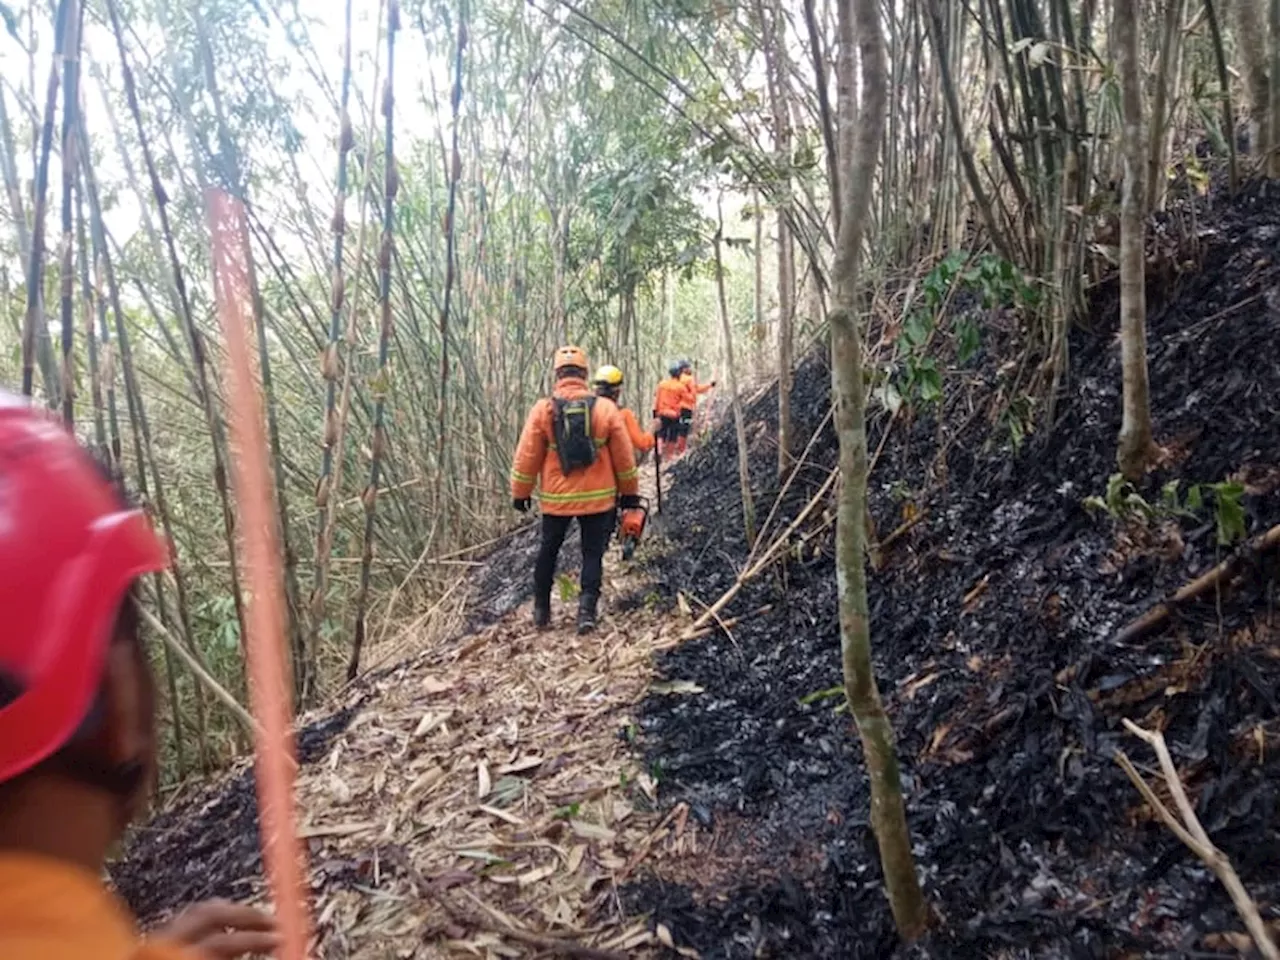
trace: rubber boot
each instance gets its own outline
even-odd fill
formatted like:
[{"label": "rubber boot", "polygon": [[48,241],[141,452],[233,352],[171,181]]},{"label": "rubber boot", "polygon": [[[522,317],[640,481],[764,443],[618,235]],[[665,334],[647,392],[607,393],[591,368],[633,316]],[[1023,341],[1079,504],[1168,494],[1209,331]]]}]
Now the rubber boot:
[{"label": "rubber boot", "polygon": [[551,618],[550,601],[548,597],[546,600],[535,599],[533,613],[534,626],[538,630],[546,630],[550,625]]},{"label": "rubber boot", "polygon": [[592,633],[596,628],[596,611],[598,599],[596,595],[583,593],[580,597],[577,621],[577,633],[580,635]]}]

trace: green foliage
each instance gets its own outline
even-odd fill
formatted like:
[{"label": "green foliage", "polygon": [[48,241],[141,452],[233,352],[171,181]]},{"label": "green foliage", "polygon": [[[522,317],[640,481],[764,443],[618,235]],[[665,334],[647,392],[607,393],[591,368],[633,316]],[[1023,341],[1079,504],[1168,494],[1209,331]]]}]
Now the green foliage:
[{"label": "green foliage", "polygon": [[966,285],[980,293],[983,307],[990,309],[1000,307],[1034,310],[1041,302],[1040,290],[1029,282],[1021,270],[1007,259],[985,252],[962,275]]},{"label": "green foliage", "polygon": [[1034,400],[1025,394],[1020,394],[1009,401],[1000,414],[1000,423],[1015,454],[1019,451],[1027,435],[1032,432],[1034,425]]},{"label": "green foliage", "polygon": [[581,591],[580,583],[571,576],[563,573],[557,575],[556,581],[557,585],[557,591],[562,602],[568,603],[577,598]]},{"label": "green foliage", "polygon": [[569,804],[556,808],[552,814],[553,819],[567,820],[578,817],[581,811],[581,804],[575,801]]},{"label": "green foliage", "polygon": [[1110,476],[1103,496],[1087,496],[1081,504],[1092,513],[1106,515],[1116,521],[1143,524],[1169,519],[1199,520],[1204,507],[1206,493],[1212,496],[1217,543],[1223,547],[1233,544],[1247,536],[1246,521],[1241,500],[1244,490],[1243,484],[1233,481],[1190,485],[1184,497],[1180,495],[1180,480],[1172,480],[1163,485],[1156,502],[1148,502],[1120,473]]},{"label": "green foliage", "polygon": [[834,687],[814,691],[801,697],[797,701],[799,705],[805,706],[826,700],[839,698],[843,701],[845,691],[843,686],[836,686]]},{"label": "green foliage", "polygon": [[[1028,281],[1022,271],[1008,260],[990,253],[974,257],[966,251],[953,251],[935,265],[925,277],[920,286],[922,304],[907,315],[903,322],[899,339],[900,353],[905,354],[896,399],[883,390],[879,397],[887,408],[893,400],[904,397],[921,406],[929,406],[943,399],[943,374],[934,358],[927,355],[939,314],[944,309],[953,290],[969,290],[978,294],[982,307],[988,310],[999,308],[1033,310],[1040,304],[1040,291]],[[975,317],[968,312],[953,320],[951,326],[957,364],[966,366],[981,347],[981,329]],[[1010,431],[1015,447],[1021,445],[1021,426]]]},{"label": "green foliage", "polygon": [[1246,537],[1246,522],[1241,499],[1245,489],[1241,483],[1231,481],[1206,485],[1214,497],[1217,538],[1218,545],[1229,546]]}]

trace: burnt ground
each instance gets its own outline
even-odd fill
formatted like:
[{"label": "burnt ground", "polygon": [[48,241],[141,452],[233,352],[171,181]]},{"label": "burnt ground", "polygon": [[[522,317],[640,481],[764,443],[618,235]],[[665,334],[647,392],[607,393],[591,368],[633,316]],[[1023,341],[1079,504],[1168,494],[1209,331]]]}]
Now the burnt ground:
[{"label": "burnt ground", "polygon": [[[697,697],[650,696],[642,709],[643,746],[669,803],[686,800],[700,820],[747,822],[756,861],[776,866],[715,884],[651,878],[626,890],[625,903],[649,911],[705,957],[878,957],[895,955],[1041,957],[1182,956],[1212,952],[1213,932],[1242,929],[1221,886],[1171,834],[1142,814],[1137,793],[1111,758],[1118,747],[1152,768],[1150,751],[1121,728],[1122,716],[1164,730],[1205,826],[1270,917],[1280,917],[1280,713],[1280,623],[1274,617],[1277,559],[1252,559],[1229,591],[1179,610],[1167,629],[1125,644],[1112,641],[1116,630],[1221,558],[1211,505],[1195,517],[1134,526],[1088,512],[1081,501],[1108,486],[1121,413],[1115,282],[1094,292],[1091,326],[1072,335],[1070,376],[1055,428],[1012,449],[1000,419],[1010,393],[1004,360],[1019,337],[1009,318],[987,317],[984,348],[965,368],[948,371],[942,408],[894,423],[871,482],[872,512],[882,538],[915,509],[926,517],[895,542],[869,584],[876,672],[899,739],[911,828],[926,892],[940,915],[935,933],[910,952],[899,946],[881,887],[858,739],[834,698],[811,698],[841,683],[831,529],[789,552],[785,564],[747,585],[723,616],[774,609],[664,655],[659,672],[705,688]],[[1156,437],[1168,457],[1140,489],[1154,503],[1163,484],[1243,480],[1245,522],[1251,536],[1280,520],[1280,197],[1259,186],[1234,201],[1204,201],[1196,212],[1196,243],[1177,237],[1177,222],[1158,223],[1156,237],[1181,267],[1155,273],[1149,288],[1149,364]],[[669,597],[686,590],[708,604],[728,589],[745,557],[733,428],[726,422],[677,467],[663,528],[673,548],[652,567]],[[776,389],[746,411],[756,501],[763,516],[775,496]],[[824,357],[812,357],[799,372],[792,401],[801,445],[828,412],[830,375]],[[781,530],[817,490],[837,456],[829,425],[781,509]],[[889,418],[880,410],[869,425],[874,452]]]},{"label": "burnt ground", "polygon": [[[1212,932],[1241,928],[1221,887],[1165,830],[1150,822],[1111,756],[1117,746],[1148,766],[1147,748],[1122,732],[1121,717],[1164,729],[1208,831],[1233,860],[1267,916],[1280,916],[1280,808],[1279,628],[1272,616],[1277,560],[1253,558],[1222,596],[1181,608],[1168,628],[1135,642],[1115,644],[1116,630],[1220,558],[1211,506],[1197,516],[1135,527],[1087,512],[1082,500],[1103,493],[1113,468],[1120,380],[1114,282],[1095,291],[1091,325],[1072,334],[1070,375],[1054,429],[1011,449],[1004,422],[1021,334],[1010,316],[984,316],[984,345],[968,365],[947,370],[942,407],[897,418],[872,477],[872,513],[882,539],[913,509],[925,518],[896,540],[870,583],[877,674],[899,738],[910,820],[924,885],[941,918],[928,942],[908,952],[898,945],[881,888],[857,738],[827,692],[841,681],[831,536],[820,509],[784,562],[745,588],[724,616],[746,615],[732,630],[673,649],[658,664],[666,678],[696,681],[701,695],[652,697],[640,707],[641,746],[666,804],[688,801],[693,817],[737,841],[716,852],[722,860],[744,855],[737,873],[654,870],[622,891],[625,907],[648,912],[705,957],[877,957],[918,953],[941,957],[1183,956],[1212,953]],[[1148,289],[1150,369],[1157,438],[1169,455],[1141,488],[1152,503],[1165,482],[1245,481],[1245,524],[1252,535],[1280,521],[1280,199],[1256,187],[1233,202],[1204,201],[1193,219],[1196,245],[1185,240],[1187,216],[1158,224],[1153,246],[1165,249]],[[144,921],[206,896],[244,897],[260,875],[252,771],[195,792],[139,829],[110,873]],[[659,594],[684,591],[709,604],[731,584],[745,556],[732,426],[722,423],[678,466],[646,554]],[[501,618],[523,601],[537,533],[526,528],[497,546],[472,578],[469,630]],[[748,409],[753,484],[762,517],[774,499],[775,390]],[[828,413],[829,372],[819,355],[798,370],[794,398],[797,439],[802,444]],[[837,454],[830,427],[820,434],[772,529],[783,529],[823,482]],[[359,685],[344,704],[299,730],[300,761],[312,764],[362,707]],[[888,418],[881,410],[870,418],[871,449],[880,445]],[[561,568],[573,570],[577,543],[566,543]]]}]

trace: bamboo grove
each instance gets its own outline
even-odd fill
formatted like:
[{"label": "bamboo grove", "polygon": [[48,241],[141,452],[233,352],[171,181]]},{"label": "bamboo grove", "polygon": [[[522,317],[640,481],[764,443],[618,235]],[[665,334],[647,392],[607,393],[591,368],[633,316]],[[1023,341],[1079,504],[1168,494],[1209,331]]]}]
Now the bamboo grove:
[{"label": "bamboo grove", "polygon": [[[754,0],[750,4],[597,0],[342,3],[323,13],[284,3],[58,0],[56,7],[6,4],[0,108],[0,167],[6,191],[0,242],[0,380],[54,408],[144,500],[175,547],[176,564],[144,597],[166,688],[166,777],[213,769],[244,746],[243,597],[236,568],[237,519],[227,489],[228,446],[203,203],[209,186],[238,195],[249,216],[253,315],[274,465],[296,698],[300,709],[422,636],[452,628],[475,551],[511,528],[503,485],[524,409],[547,385],[546,357],[565,338],[628,370],[627,400],[640,411],[670,356],[687,355],[712,373],[733,359],[736,391],[781,378],[777,471],[785,476],[806,440],[789,429],[791,368],[825,336],[852,124],[836,107],[857,102],[858,19],[830,0]],[[1082,315],[1090,287],[1115,270],[1134,221],[1222,178],[1279,173],[1280,30],[1258,0],[1163,0],[1134,12],[1132,43],[1115,50],[1130,5],[1119,0],[887,0],[876,7],[887,51],[881,152],[857,238],[863,258],[858,281],[870,383],[910,383],[929,363],[886,336],[922,296],[918,281],[953,252],[988,253],[1019,281],[1025,358],[1006,383],[1008,429],[1016,435],[1050,421],[1067,372],[1068,328]],[[886,391],[872,388],[867,416],[887,416]]]}]

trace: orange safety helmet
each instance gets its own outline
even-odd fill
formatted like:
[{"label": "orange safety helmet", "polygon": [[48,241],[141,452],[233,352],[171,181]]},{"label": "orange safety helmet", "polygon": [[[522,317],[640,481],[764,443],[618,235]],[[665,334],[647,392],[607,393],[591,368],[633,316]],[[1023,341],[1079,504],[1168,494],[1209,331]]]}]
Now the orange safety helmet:
[{"label": "orange safety helmet", "polygon": [[0,784],[32,768],[66,745],[89,714],[102,679],[106,655],[120,607],[134,579],[168,566],[168,549],[140,510],[128,509],[90,457],[58,423],[15,396],[0,391],[0,624]]},{"label": "orange safety helmet", "polygon": [[566,367],[574,367],[582,370],[584,377],[589,370],[589,365],[587,355],[581,348],[573,345],[566,345],[557,349],[553,359],[553,371],[557,372]]}]

